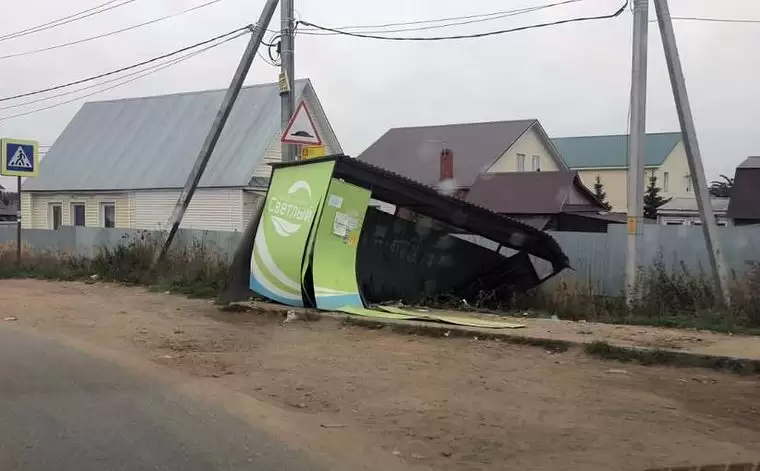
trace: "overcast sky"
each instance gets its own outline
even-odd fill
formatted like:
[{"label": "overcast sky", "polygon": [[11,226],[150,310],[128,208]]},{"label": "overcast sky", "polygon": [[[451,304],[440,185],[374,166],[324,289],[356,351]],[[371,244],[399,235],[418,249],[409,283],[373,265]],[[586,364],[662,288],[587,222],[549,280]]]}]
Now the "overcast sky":
[{"label": "overcast sky", "polygon": [[[299,36],[296,41],[296,76],[310,78],[347,154],[357,155],[390,127],[481,121],[538,118],[552,137],[626,132],[630,78],[631,12],[612,20],[571,24],[480,39],[437,42],[391,42],[336,36]],[[733,175],[734,167],[748,155],[760,155],[760,89],[757,85],[760,63],[756,52],[760,39],[760,24],[677,22],[676,31],[708,179],[722,173]],[[97,74],[171,51],[255,21],[264,0],[224,0],[215,5],[147,27],[68,48],[1,60],[0,97],[21,93]],[[379,2],[348,0],[294,0],[301,19],[332,26],[374,24],[474,14],[545,4],[551,0],[386,0]],[[95,100],[227,87],[246,42],[243,38],[137,81],[86,99]],[[201,4],[207,0],[138,0],[129,5],[36,35],[0,42],[0,56],[78,39],[135,24]],[[2,118],[71,98],[63,98],[0,111],[0,136],[33,139],[50,146],[85,100],[14,119]],[[656,23],[650,23],[649,76],[647,131],[651,132],[679,130]],[[623,0],[584,0],[579,3],[491,22],[411,34],[455,34],[506,28],[588,14],[603,14],[615,11]],[[0,36],[96,5],[104,0],[26,0],[22,2],[5,2]],[[670,0],[673,16],[700,16],[760,19],[760,2],[744,0]],[[275,82],[278,70],[257,58],[246,83]],[[15,189],[15,180],[0,177],[0,184]],[[280,27],[277,12],[272,27]],[[0,107],[24,102],[0,102]]]}]

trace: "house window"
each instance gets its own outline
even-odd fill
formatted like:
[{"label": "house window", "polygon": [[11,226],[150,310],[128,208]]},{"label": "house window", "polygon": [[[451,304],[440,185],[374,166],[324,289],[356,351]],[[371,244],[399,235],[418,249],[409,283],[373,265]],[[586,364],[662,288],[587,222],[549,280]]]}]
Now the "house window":
[{"label": "house window", "polygon": [[85,204],[81,203],[71,204],[71,220],[74,226],[83,227],[85,226]]},{"label": "house window", "polygon": [[670,191],[669,190],[669,172],[663,172],[662,190],[666,192]]},{"label": "house window", "polygon": [[49,206],[49,221],[50,229],[55,230],[61,229],[62,221],[62,208],[60,203],[51,203]]},{"label": "house window", "polygon": [[685,188],[686,192],[691,192],[692,183],[691,181],[691,177],[688,173],[685,177]]},{"label": "house window", "polygon": [[100,216],[102,227],[109,228],[115,228],[115,203],[101,203],[100,208]]},{"label": "house window", "polygon": [[540,156],[536,155],[533,155],[532,158],[532,167],[533,171],[540,171]]},{"label": "house window", "polygon": [[524,172],[525,170],[525,154],[517,154],[517,171],[520,172]]}]

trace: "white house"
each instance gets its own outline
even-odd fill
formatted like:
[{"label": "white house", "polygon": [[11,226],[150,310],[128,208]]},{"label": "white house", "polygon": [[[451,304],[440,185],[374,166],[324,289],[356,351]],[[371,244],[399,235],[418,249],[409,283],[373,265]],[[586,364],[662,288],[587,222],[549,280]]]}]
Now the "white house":
[{"label": "white house", "polygon": [[[213,90],[149,97],[133,98],[85,103],[49,150],[41,164],[39,178],[28,178],[22,187],[22,225],[27,228],[56,229],[62,225],[148,229],[166,228],[175,204],[221,103],[225,90]],[[270,171],[269,163],[280,161],[280,101],[277,83],[248,86],[242,89],[182,223],[182,228],[228,231],[244,230],[260,196],[267,188]],[[328,154],[343,152],[310,81],[302,78],[294,83],[296,99],[305,101]]]}]

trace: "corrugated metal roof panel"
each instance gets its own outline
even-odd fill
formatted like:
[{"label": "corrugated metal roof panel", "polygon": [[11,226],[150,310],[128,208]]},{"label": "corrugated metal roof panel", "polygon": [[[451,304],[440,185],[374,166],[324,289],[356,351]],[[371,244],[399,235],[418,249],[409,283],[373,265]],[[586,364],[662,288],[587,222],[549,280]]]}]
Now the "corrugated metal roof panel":
[{"label": "corrugated metal roof panel", "polygon": [[[605,135],[603,136],[592,136],[553,138],[552,141],[562,156],[567,166],[572,169],[616,167],[628,167],[628,135]],[[674,147],[682,140],[681,133],[654,133],[646,135],[645,148],[645,166],[661,166]]]},{"label": "corrugated metal roof panel", "polygon": [[[24,191],[107,190],[162,189],[183,187],[220,105],[226,89],[85,103],[50,149],[41,165],[39,177],[25,180]],[[200,183],[199,187],[240,187],[248,185],[267,148],[280,129],[279,94],[276,83],[248,86],[242,89]],[[296,80],[295,90],[297,98],[301,95],[308,80]]]}]

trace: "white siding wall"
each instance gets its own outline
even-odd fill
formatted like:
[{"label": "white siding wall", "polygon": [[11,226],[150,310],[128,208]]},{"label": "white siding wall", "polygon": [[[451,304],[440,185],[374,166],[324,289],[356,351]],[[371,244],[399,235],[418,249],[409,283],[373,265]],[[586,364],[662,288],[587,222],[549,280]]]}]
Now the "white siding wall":
[{"label": "white siding wall", "polygon": [[263,203],[265,192],[242,191],[242,216],[240,230],[244,231],[254,214],[258,206]]},{"label": "white siding wall", "polygon": [[[243,193],[241,189],[199,189],[195,193],[181,223],[181,228],[224,231],[240,231],[242,225]],[[134,227],[140,229],[167,229],[170,218],[180,192],[179,190],[143,190],[133,192],[134,204]]]},{"label": "white siding wall", "polygon": [[124,192],[116,193],[77,193],[73,194],[61,193],[38,193],[28,192],[22,194],[22,226],[26,228],[43,229],[52,229],[52,223],[49,219],[51,204],[61,204],[62,225],[73,225],[71,214],[71,204],[85,204],[85,223],[87,227],[102,227],[100,211],[102,203],[111,203],[115,204],[116,227],[132,228],[132,220],[130,216],[130,199],[129,194]]}]

